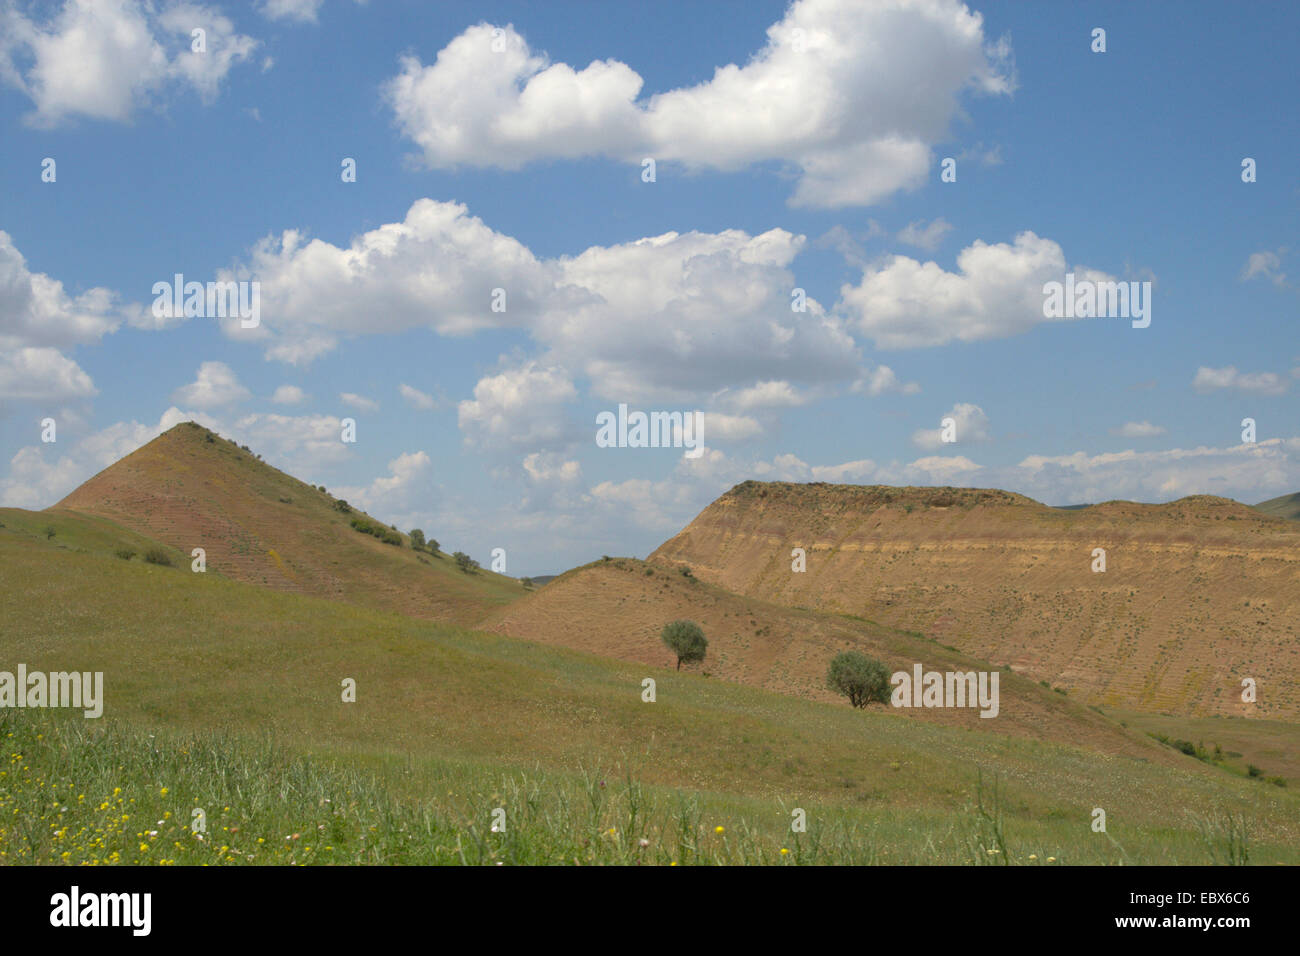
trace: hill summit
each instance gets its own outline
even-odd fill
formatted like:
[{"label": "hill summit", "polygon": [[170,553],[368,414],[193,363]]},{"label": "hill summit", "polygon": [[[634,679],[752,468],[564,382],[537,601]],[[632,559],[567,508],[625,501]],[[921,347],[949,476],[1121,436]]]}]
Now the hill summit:
[{"label": "hill summit", "polygon": [[[419,617],[469,624],[523,593],[516,581],[484,570],[464,575],[446,555],[411,550],[409,538],[359,511],[319,487],[313,487],[261,461],[254,453],[192,421],[177,425],[85,482],[50,510],[100,516],[187,554],[202,547],[209,570],[240,581],[398,611]],[[353,521],[383,533],[385,538],[356,530]]]}]

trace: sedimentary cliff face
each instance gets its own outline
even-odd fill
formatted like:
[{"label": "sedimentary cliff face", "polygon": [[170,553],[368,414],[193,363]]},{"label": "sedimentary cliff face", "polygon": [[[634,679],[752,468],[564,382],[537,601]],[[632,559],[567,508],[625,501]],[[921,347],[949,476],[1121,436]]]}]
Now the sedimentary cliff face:
[{"label": "sedimentary cliff face", "polygon": [[[1198,495],[1162,505],[1110,502],[1079,509],[1053,509],[1016,494],[993,490],[745,482],[725,494],[649,557],[652,563],[689,566],[697,577],[733,591],[793,606],[850,614],[911,630],[1060,687],[1090,703],[1172,713],[1300,717],[1300,639],[1300,524],[1266,516],[1232,500]],[[1242,702],[1242,682],[1247,677],[1257,682],[1258,702]],[[796,571],[795,549],[804,549],[807,570]]]}]

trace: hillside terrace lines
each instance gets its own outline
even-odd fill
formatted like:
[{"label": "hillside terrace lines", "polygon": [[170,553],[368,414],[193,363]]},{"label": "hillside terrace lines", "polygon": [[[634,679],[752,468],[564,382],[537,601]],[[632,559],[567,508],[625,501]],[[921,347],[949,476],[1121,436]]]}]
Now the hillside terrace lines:
[{"label": "hillside terrace lines", "polygon": [[[1300,617],[1300,525],[1260,514],[1231,500],[1200,496],[1158,506],[1113,502],[1076,510],[1051,509],[1020,497],[972,490],[868,488],[751,484],[730,491],[649,558],[656,565],[690,567],[701,580],[780,603],[860,616],[928,634],[982,658],[1010,663],[1034,677],[1064,684],[1086,700],[1191,713],[1242,713],[1232,688],[1242,674],[1268,679],[1274,692],[1254,707],[1254,716],[1292,714],[1300,704],[1282,688],[1293,685],[1300,669],[1292,622]],[[808,571],[792,573],[788,558],[792,547],[805,548]],[[1095,574],[1090,567],[1093,547],[1107,549],[1107,571]]]}]

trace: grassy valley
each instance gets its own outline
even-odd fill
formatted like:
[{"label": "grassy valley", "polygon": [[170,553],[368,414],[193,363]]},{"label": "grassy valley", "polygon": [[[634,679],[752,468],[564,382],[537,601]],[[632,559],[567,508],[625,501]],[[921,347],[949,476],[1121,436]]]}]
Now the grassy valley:
[{"label": "grassy valley", "polygon": [[[5,657],[33,668],[104,671],[107,703],[102,724],[51,711],[6,713],[12,747],[0,797],[26,823],[5,825],[0,841],[8,859],[58,860],[69,832],[96,833],[113,809],[147,827],[119,826],[76,852],[103,863],[114,840],[119,862],[204,859],[221,845],[256,855],[256,836],[275,845],[261,860],[400,859],[450,863],[511,859],[592,862],[631,859],[628,817],[637,808],[630,832],[650,841],[655,862],[782,861],[793,807],[808,811],[824,862],[984,862],[1003,853],[1015,862],[1206,862],[1229,821],[1249,820],[1253,861],[1293,860],[1299,805],[1290,791],[1223,772],[1154,745],[1146,757],[1108,755],[1065,743],[1011,737],[813,700],[366,608],[63,546],[5,528],[0,533]],[[155,853],[157,820],[187,819],[195,805],[206,808],[214,841],[174,839]],[[492,845],[488,828],[493,808],[507,805],[515,836]],[[970,809],[997,780],[1000,828]],[[1107,807],[1110,838],[1089,831],[1093,806]],[[279,844],[324,825],[332,842]],[[356,680],[357,702],[341,702],[343,679]],[[642,681],[657,680],[657,702],[641,701]],[[220,827],[238,827],[243,839],[221,835]]]}]

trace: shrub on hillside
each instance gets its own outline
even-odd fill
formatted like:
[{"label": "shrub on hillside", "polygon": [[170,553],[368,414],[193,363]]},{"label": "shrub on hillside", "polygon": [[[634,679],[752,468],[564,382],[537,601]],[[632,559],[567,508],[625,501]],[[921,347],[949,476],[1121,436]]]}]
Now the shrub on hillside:
[{"label": "shrub on hillside", "polygon": [[127,548],[120,548],[115,551],[115,554],[118,558],[129,561],[136,553],[133,549]]},{"label": "shrub on hillside", "polygon": [[683,662],[701,661],[705,658],[708,643],[699,625],[694,622],[685,620],[677,620],[666,624],[661,633],[661,640],[677,657],[677,671]]},{"label": "shrub on hillside", "polygon": [[381,525],[373,524],[368,520],[359,516],[353,518],[350,524],[353,529],[365,534],[369,534],[390,545],[401,546],[403,542],[402,536],[397,532]]},{"label": "shrub on hillside", "polygon": [[466,573],[470,573],[480,567],[479,563],[464,552],[457,551],[452,555],[460,571]]},{"label": "shrub on hillside", "polygon": [[855,651],[847,651],[839,654],[831,661],[827,675],[827,687],[848,697],[852,706],[863,709],[871,702],[887,703],[890,695],[890,675],[886,666],[881,662]]},{"label": "shrub on hillside", "polygon": [[417,551],[423,549],[425,545],[424,532],[420,529],[416,528],[411,530],[409,534],[412,548]]},{"label": "shrub on hillside", "polygon": [[337,499],[334,503],[334,508],[338,511],[345,514],[351,513],[352,510],[347,502],[342,499]]},{"label": "shrub on hillside", "polygon": [[151,564],[170,567],[174,565],[170,555],[163,549],[157,546],[148,548],[143,556],[144,561]]}]

